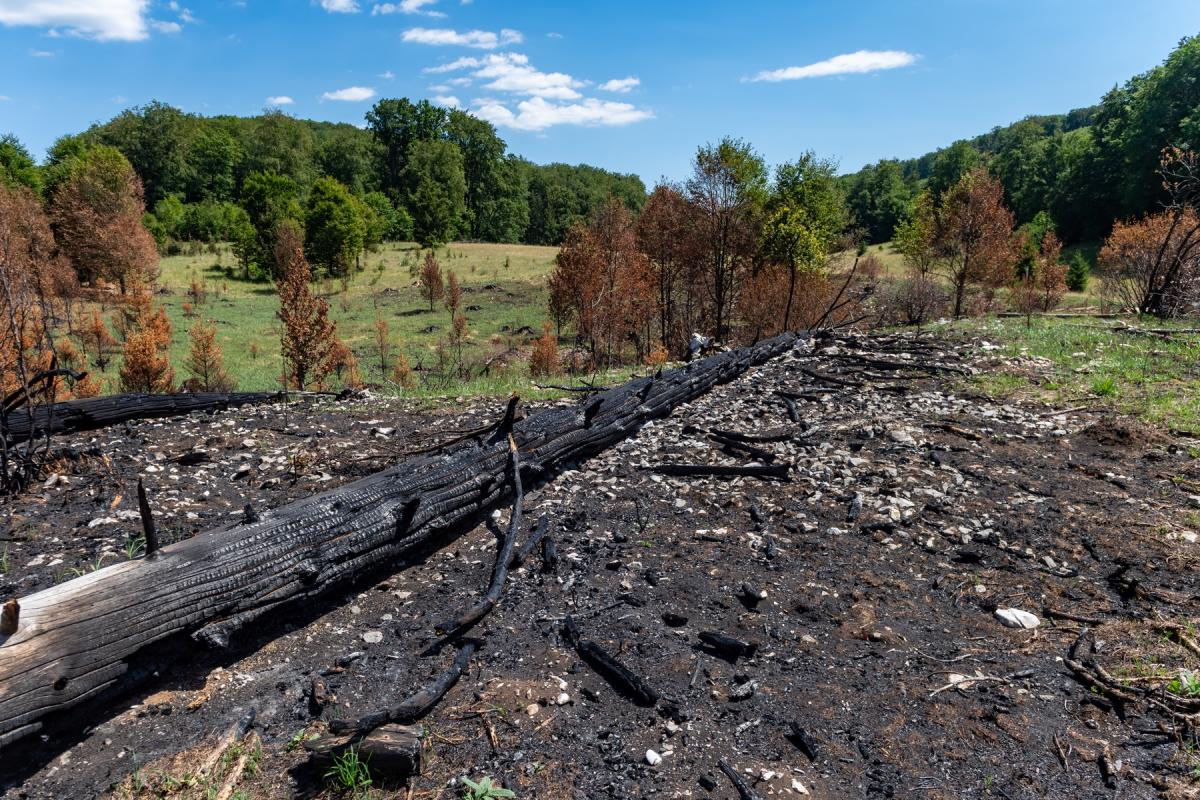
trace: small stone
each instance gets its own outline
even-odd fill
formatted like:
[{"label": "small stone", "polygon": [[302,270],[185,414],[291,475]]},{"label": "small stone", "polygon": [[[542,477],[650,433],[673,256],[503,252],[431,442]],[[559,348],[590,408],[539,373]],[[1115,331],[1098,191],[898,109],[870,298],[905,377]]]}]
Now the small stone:
[{"label": "small stone", "polygon": [[539,713],[540,709],[540,705],[537,703],[530,703],[524,709],[526,714],[531,717],[535,716]]},{"label": "small stone", "polygon": [[571,699],[569,693],[563,692],[557,696],[556,700],[556,704],[560,706],[565,705],[569,703]]},{"label": "small stone", "polygon": [[652,749],[648,749],[645,754],[645,759],[648,764],[652,766],[656,766],[662,762],[662,756]]},{"label": "small stone", "polygon": [[369,644],[375,644],[380,643],[383,639],[383,632],[378,630],[370,630],[363,633],[362,636],[363,641]]},{"label": "small stone", "polygon": [[1018,629],[1033,629],[1039,626],[1040,622],[1038,617],[1028,612],[1013,608],[997,609],[995,613],[996,618],[1007,627]]}]

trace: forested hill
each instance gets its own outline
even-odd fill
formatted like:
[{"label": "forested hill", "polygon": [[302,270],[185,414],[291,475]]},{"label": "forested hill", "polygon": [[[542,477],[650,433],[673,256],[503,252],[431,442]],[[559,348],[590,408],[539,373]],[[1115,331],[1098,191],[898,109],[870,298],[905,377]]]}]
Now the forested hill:
[{"label": "forested hill", "polygon": [[[617,196],[636,212],[645,201],[646,189],[639,177],[582,165],[536,165],[509,152],[493,125],[466,113],[406,99],[383,99],[366,114],[365,126],[298,119],[274,109],[252,117],[194,115],[158,101],[128,110],[81,133],[64,136],[53,145],[43,168],[23,171],[49,193],[56,179],[56,167],[94,145],[114,146],[129,160],[143,184],[150,225],[167,224],[172,238],[233,239],[233,231],[227,230],[238,206],[255,215],[255,205],[303,202],[319,179],[331,177],[389,221],[391,238],[416,238],[427,243],[458,239],[557,245],[571,224],[586,219],[610,196]],[[10,136],[0,141],[0,171],[19,172],[11,162],[28,161],[28,153]]]},{"label": "forested hill", "polygon": [[842,178],[851,210],[871,241],[890,240],[895,223],[903,217],[916,194],[927,188],[935,194],[954,183],[966,170],[983,163],[1002,180],[1007,203],[1021,224],[1029,221],[1040,212],[1048,212],[1062,238],[1068,242],[1103,237],[1114,219],[1137,217],[1158,208],[1162,182],[1156,174],[1163,147],[1169,145],[1192,149],[1200,148],[1200,37],[1184,38],[1162,64],[1109,91],[1096,105],[1058,115],[1034,116],[910,160],[884,160]]}]

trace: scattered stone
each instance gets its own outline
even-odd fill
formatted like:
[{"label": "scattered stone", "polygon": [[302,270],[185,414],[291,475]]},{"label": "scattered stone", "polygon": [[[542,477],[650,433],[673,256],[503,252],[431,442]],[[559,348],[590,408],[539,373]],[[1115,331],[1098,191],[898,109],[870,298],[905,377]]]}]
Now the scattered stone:
[{"label": "scattered stone", "polygon": [[1033,629],[1039,626],[1040,622],[1038,617],[1028,612],[1018,609],[1012,608],[996,609],[995,616],[1005,627],[1020,629]]}]

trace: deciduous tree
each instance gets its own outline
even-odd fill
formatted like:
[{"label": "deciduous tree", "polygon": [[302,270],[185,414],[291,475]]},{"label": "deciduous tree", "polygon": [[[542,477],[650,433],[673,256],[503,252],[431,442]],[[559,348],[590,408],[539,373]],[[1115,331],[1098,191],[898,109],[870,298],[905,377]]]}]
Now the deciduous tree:
[{"label": "deciduous tree", "polygon": [[55,234],[63,253],[72,263],[81,281],[92,282],[99,278],[120,284],[123,293],[131,282],[149,283],[156,278],[158,259],[156,243],[141,221],[145,212],[140,181],[127,160],[115,148],[99,146],[87,150],[83,156],[72,159],[66,180],[54,192],[51,211]]},{"label": "deciduous tree", "polygon": [[1003,204],[1003,189],[998,180],[981,168],[967,172],[945,195],[938,210],[937,241],[945,276],[952,284],[954,317],[962,316],[967,290],[974,287],[998,287],[1009,283],[1019,254],[1013,235],[1013,215]]}]

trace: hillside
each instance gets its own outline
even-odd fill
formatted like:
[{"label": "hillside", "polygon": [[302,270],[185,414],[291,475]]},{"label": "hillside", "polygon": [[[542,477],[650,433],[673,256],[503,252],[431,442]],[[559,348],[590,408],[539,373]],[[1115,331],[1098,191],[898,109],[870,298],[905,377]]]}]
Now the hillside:
[{"label": "hillside", "polygon": [[873,243],[889,240],[896,222],[902,219],[913,196],[925,189],[939,194],[972,167],[984,163],[1003,181],[1006,203],[1014,211],[1018,224],[1031,221],[1040,211],[1049,213],[1061,238],[1068,243],[1102,238],[1115,220],[1141,216],[1158,209],[1164,196],[1157,173],[1163,147],[1200,148],[1200,130],[1195,123],[1195,109],[1200,106],[1200,38],[1188,37],[1157,67],[1133,77],[1101,98],[1098,104],[1056,115],[1032,116],[966,140],[958,141],[913,159],[884,160],[842,178],[854,216]]}]

